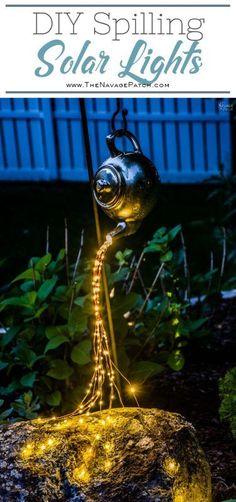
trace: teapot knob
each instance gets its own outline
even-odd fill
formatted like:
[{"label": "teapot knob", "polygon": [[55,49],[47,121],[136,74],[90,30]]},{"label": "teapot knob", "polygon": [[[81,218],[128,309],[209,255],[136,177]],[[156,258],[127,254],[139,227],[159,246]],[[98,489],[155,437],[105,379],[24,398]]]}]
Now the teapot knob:
[{"label": "teapot knob", "polygon": [[102,166],[97,172],[94,179],[94,194],[95,198],[100,205],[104,207],[112,207],[117,201],[120,195],[121,189],[121,178],[119,173],[113,166],[108,164],[107,166]]},{"label": "teapot knob", "polygon": [[95,188],[96,192],[101,193],[111,193],[113,189],[112,185],[111,184],[108,180],[100,179],[98,179],[95,184]]}]

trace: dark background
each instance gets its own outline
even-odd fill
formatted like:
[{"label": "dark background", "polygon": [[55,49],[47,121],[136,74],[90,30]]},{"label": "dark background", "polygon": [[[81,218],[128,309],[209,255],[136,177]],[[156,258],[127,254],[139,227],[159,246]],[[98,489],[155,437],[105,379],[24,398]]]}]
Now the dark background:
[{"label": "dark background", "polygon": [[[1,212],[0,235],[0,259],[7,258],[7,262],[1,272],[3,280],[10,280],[25,267],[30,257],[44,255],[46,247],[46,228],[50,226],[50,251],[55,254],[64,244],[64,218],[67,218],[69,239],[69,252],[71,263],[75,260],[79,245],[81,229],[85,229],[84,244],[84,255],[93,257],[96,247],[96,235],[92,205],[92,197],[90,187],[88,183],[27,184],[15,183],[10,184],[2,183],[0,187]],[[188,225],[192,220],[208,220],[213,216],[217,216],[217,204],[206,200],[213,187],[207,183],[199,185],[161,185],[158,203],[152,212],[146,219],[137,233],[129,238],[122,239],[115,244],[117,248],[131,247],[135,249],[143,245],[145,241],[151,238],[153,232],[159,227],[164,225],[170,227],[182,222],[187,240],[188,252],[196,255],[204,267],[206,258],[204,251],[204,234]],[[100,211],[100,219],[103,236],[116,224]]]}]

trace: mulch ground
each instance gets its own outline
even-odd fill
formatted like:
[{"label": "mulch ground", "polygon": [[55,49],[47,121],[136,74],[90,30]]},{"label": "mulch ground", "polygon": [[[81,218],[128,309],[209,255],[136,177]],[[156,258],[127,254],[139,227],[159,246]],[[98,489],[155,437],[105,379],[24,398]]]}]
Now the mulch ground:
[{"label": "mulch ground", "polygon": [[199,440],[204,450],[211,467],[213,491],[213,502],[221,502],[228,499],[236,498],[236,443],[233,439],[227,424],[220,421],[218,413],[219,406],[218,383],[220,377],[224,375],[227,370],[235,365],[236,343],[235,331],[236,323],[236,299],[222,302],[221,306],[217,308],[215,313],[209,321],[209,325],[212,336],[205,348],[199,348],[198,344],[191,346],[191,353],[186,366],[181,372],[165,374],[155,382],[155,395],[152,399],[152,405],[182,414],[195,426]]}]

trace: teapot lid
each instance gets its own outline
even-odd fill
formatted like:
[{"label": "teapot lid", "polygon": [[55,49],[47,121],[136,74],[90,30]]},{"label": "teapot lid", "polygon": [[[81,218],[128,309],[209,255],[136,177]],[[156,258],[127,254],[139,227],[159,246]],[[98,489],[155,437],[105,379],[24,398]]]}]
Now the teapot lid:
[{"label": "teapot lid", "polygon": [[120,195],[122,183],[120,174],[112,165],[108,164],[106,166],[102,166],[97,172],[94,178],[94,194],[95,198],[100,205],[106,207],[111,207],[115,205]]}]

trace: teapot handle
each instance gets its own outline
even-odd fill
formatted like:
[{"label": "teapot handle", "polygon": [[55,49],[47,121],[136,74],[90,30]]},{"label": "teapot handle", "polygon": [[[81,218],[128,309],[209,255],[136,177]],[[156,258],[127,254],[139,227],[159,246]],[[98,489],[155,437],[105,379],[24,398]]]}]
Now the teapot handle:
[{"label": "teapot handle", "polygon": [[142,152],[141,148],[137,139],[132,133],[128,131],[124,131],[124,129],[119,129],[117,130],[106,137],[107,146],[110,151],[112,157],[115,157],[122,154],[123,152],[117,149],[115,145],[115,139],[118,137],[126,136],[131,142],[134,148],[134,153],[138,153],[142,154]]}]

